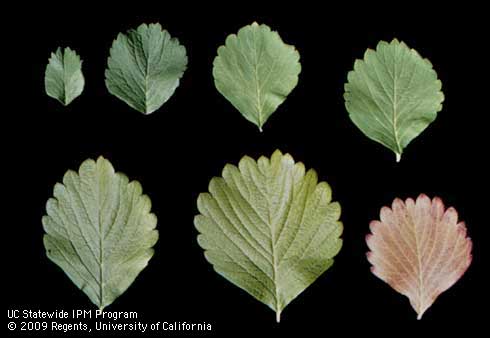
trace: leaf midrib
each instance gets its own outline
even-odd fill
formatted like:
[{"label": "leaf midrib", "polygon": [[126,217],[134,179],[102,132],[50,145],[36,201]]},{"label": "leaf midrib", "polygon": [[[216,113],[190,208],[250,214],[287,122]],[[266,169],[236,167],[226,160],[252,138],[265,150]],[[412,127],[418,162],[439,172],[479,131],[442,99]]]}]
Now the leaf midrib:
[{"label": "leaf midrib", "polygon": [[100,282],[99,286],[100,298],[100,302],[99,307],[102,311],[104,307],[104,249],[104,242],[101,215],[101,209],[102,207],[100,199],[101,194],[100,191],[101,187],[100,180],[100,176],[98,173],[96,176],[96,186],[98,187],[97,192],[97,202],[98,206],[97,211],[97,216],[99,235],[99,278]]},{"label": "leaf midrib", "polygon": [[[142,50],[144,58],[146,62],[146,64],[144,78],[145,84],[144,82],[145,90],[145,112],[148,113],[149,111],[148,107],[149,95],[148,83],[149,79],[149,67],[150,63],[149,48],[148,51],[148,56],[145,52],[145,49],[142,40]],[[147,34],[149,35],[151,34],[150,29],[148,26]],[[146,37],[148,40],[144,42],[148,44],[149,38],[149,36]]]},{"label": "leaf midrib", "polygon": [[413,231],[416,252],[417,258],[418,282],[419,286],[418,289],[419,305],[418,303],[419,308],[417,312],[420,320],[422,310],[424,306],[423,301],[425,296],[424,279],[423,275],[424,275],[423,271],[421,255],[420,245],[418,237],[417,226],[415,221],[412,218],[409,222]]},{"label": "leaf midrib", "polygon": [[254,74],[257,100],[256,105],[256,107],[258,115],[258,122],[260,131],[262,131],[262,123],[263,125],[262,116],[262,112],[261,93],[259,80],[258,69],[258,64],[259,60],[257,52],[257,46],[256,29],[252,29],[253,33],[254,49],[255,58],[254,63]]},{"label": "leaf midrib", "polygon": [[68,78],[66,60],[66,48],[65,51],[61,50],[61,55],[60,53],[62,67],[63,77],[63,103],[65,106],[69,104],[68,94],[67,96],[68,88],[67,84],[68,82]]},{"label": "leaf midrib", "polygon": [[[279,306],[279,293],[277,277],[278,273],[278,267],[276,263],[277,259],[276,252],[276,242],[274,239],[274,232],[273,225],[271,217],[271,210],[270,193],[269,189],[270,185],[266,181],[266,194],[265,194],[267,205],[267,219],[268,227],[270,231],[271,249],[271,255],[272,253],[271,261],[273,269],[273,274],[272,278],[274,285],[275,290],[274,291],[275,300],[276,320],[278,323],[280,320],[281,310]],[[270,179],[268,173],[265,173],[267,181]]]},{"label": "leaf midrib", "polygon": [[393,99],[392,104],[393,102],[392,122],[394,135],[396,146],[398,151],[396,153],[397,161],[399,161],[402,152],[400,142],[398,136],[398,130],[397,125],[398,113],[397,90],[398,92],[397,81],[397,75],[396,71],[397,71],[396,67],[397,61],[397,49],[395,49],[393,64]]}]

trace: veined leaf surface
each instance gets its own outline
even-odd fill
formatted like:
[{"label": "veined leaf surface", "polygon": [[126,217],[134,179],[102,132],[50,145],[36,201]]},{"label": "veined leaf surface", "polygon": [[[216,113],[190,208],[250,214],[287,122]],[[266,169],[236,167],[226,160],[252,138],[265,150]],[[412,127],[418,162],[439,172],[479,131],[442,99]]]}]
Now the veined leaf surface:
[{"label": "veined leaf surface", "polygon": [[205,251],[205,257],[222,276],[274,310],[278,322],[283,309],[333,264],[333,258],[339,251],[342,245],[340,237],[343,228],[340,220],[340,204],[331,201],[331,189],[326,182],[318,182],[316,171],[310,169],[307,173],[302,163],[296,163],[289,154],[283,155],[280,151],[276,151],[271,158],[262,157],[257,161],[247,156],[242,158],[238,166],[226,165],[221,177],[212,179],[209,185],[209,193],[201,193],[198,199],[198,207],[200,214],[195,217],[195,225],[199,232],[198,242]]},{"label": "veined leaf surface", "polygon": [[217,56],[214,61],[213,74],[216,87],[221,94],[248,120],[258,126],[261,131],[264,124],[296,86],[301,68],[299,61],[299,54],[294,47],[284,43],[278,33],[272,30],[266,25],[259,25],[255,23],[241,28],[236,35],[234,34],[228,36],[224,46],[219,47]]},{"label": "veined leaf surface", "polygon": [[76,52],[67,47],[63,51],[60,46],[55,53],[52,53],[45,71],[45,90],[47,95],[57,100],[66,106],[72,102],[77,97],[81,94],[84,88],[84,77],[81,70],[82,62]]},{"label": "veined leaf surface", "polygon": [[130,181],[124,174],[116,173],[108,160],[99,157],[97,161],[87,160],[82,163],[78,173],[70,170],[64,175],[62,184],[57,183],[54,188],[54,197],[49,199],[46,206],[47,214],[42,220],[45,232],[44,241],[47,256],[62,269],[75,284],[101,309],[109,305],[129,287],[138,275],[147,265],[154,252],[152,248],[158,239],[158,232],[155,228],[157,220],[155,215],[150,213],[151,203],[149,198],[142,194],[141,185],[136,181]]},{"label": "veined leaf surface", "polygon": [[368,49],[365,54],[363,60],[355,60],[354,70],[348,73],[348,81],[345,85],[345,106],[353,123],[369,138],[384,145],[395,153],[398,162],[405,147],[435,120],[437,113],[441,110],[444,96],[441,90],[441,82],[437,79],[437,75],[429,61],[421,57],[414,49],[410,49],[406,44],[395,39],[390,44],[382,40],[377,46],[376,51]]},{"label": "veined leaf surface", "polygon": [[142,24],[135,30],[129,30],[127,34],[120,33],[111,48],[108,60],[108,67],[105,73],[106,85],[110,93],[114,95],[136,110],[145,114],[149,114],[160,108],[174,93],[187,66],[186,50],[176,38],[172,38],[168,32],[162,29],[161,24]]},{"label": "veined leaf surface", "polygon": [[367,256],[369,261],[372,265],[372,272],[400,293],[408,297],[412,306],[420,319],[424,313],[433,303],[440,294],[452,286],[464,273],[470,265],[472,258],[471,254],[472,242],[466,235],[466,227],[463,222],[458,222],[458,215],[454,208],[445,209],[442,201],[436,197],[431,201],[427,196],[422,194],[415,201],[410,198],[404,202],[399,199],[395,199],[391,208],[383,207],[380,214],[380,221],[371,221],[370,228],[372,233],[365,238],[370,251]]}]

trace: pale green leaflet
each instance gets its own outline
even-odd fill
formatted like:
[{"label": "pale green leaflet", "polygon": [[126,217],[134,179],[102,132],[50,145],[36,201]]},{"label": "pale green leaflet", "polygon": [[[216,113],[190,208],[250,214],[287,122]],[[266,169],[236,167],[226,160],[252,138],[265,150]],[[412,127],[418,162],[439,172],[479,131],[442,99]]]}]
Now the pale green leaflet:
[{"label": "pale green leaflet", "polygon": [[348,81],[345,85],[345,105],[351,119],[358,128],[369,138],[382,144],[393,151],[398,162],[406,146],[424,130],[434,120],[441,109],[444,96],[441,90],[441,82],[437,79],[437,75],[429,61],[421,57],[415,50],[411,49],[404,43],[395,39],[390,43],[380,41],[375,50],[367,49],[363,60],[355,60],[354,70],[348,73]]},{"label": "pale green leaflet", "polygon": [[46,206],[47,215],[41,218],[45,232],[44,240],[47,256],[62,269],[73,282],[80,289],[101,309],[109,305],[129,287],[138,275],[147,265],[153,254],[153,247],[158,239],[158,232],[155,228],[157,220],[155,215],[150,212],[151,204],[149,197],[142,194],[141,185],[136,181],[131,181],[123,174],[115,172],[110,162],[100,156],[97,161],[88,159],[82,163],[78,173],[70,170],[63,176],[63,183],[57,183],[54,188],[54,197],[49,199]]},{"label": "pale green leaflet", "polygon": [[257,161],[245,155],[240,161],[238,167],[228,164],[223,169],[222,177],[214,177],[209,184],[209,193],[201,193],[197,201],[200,214],[195,217],[194,223],[199,233],[198,242],[205,251],[205,257],[219,274],[274,310],[278,322],[284,308],[311,284],[333,264],[333,257],[340,251],[342,244],[341,235],[343,227],[339,219],[341,210],[339,203],[331,201],[331,190],[327,182],[319,182],[315,171],[311,169],[306,172],[303,163],[296,163],[289,154],[283,155],[280,151],[276,151],[271,158],[262,157]]},{"label": "pale green leaflet", "polygon": [[174,93],[187,66],[187,59],[186,50],[176,38],[172,38],[168,32],[162,29],[161,24],[142,24],[136,29],[130,30],[125,34],[120,33],[111,48],[108,60],[108,66],[105,73],[106,83],[109,92],[143,114],[149,114],[160,108]]},{"label": "pale green leaflet", "polygon": [[52,53],[45,71],[45,90],[47,95],[57,100],[65,106],[69,104],[83,92],[85,81],[81,69],[82,63],[79,56],[73,50],[67,47],[63,50],[60,46],[55,53]]},{"label": "pale green leaflet", "polygon": [[278,33],[271,30],[268,26],[254,23],[240,29],[237,34],[228,35],[224,46],[219,47],[213,66],[213,74],[216,87],[221,94],[248,120],[258,126],[261,132],[264,124],[297,85],[301,66],[299,62],[299,54],[294,47],[284,43]]}]

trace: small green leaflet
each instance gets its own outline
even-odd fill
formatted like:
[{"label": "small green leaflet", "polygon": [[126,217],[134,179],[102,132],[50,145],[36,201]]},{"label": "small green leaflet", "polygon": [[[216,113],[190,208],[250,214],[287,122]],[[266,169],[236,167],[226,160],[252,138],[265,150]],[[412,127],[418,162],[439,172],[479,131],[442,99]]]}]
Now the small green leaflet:
[{"label": "small green leaflet", "polygon": [[121,33],[113,43],[108,60],[108,67],[105,72],[105,81],[109,92],[143,114],[149,114],[160,108],[174,93],[187,66],[186,48],[175,38],[171,38],[170,34],[158,24],[142,24],[135,30],[129,30],[126,35]]},{"label": "small green leaflet", "polygon": [[295,87],[298,82],[298,76],[301,70],[300,57],[294,46],[285,44],[277,32],[273,31],[266,25],[259,25],[255,22],[251,25],[245,26],[238,31],[237,35],[233,34],[228,36],[224,46],[219,47],[217,56],[214,61],[213,74],[216,87],[221,94],[248,120],[258,126],[261,132],[264,124]]},{"label": "small green leaflet", "polygon": [[84,88],[84,77],[81,70],[82,62],[76,52],[67,47],[63,51],[60,46],[55,53],[52,53],[45,71],[45,90],[47,95],[57,100],[66,106],[72,102],[77,97],[81,94]]},{"label": "small green leaflet", "polygon": [[54,188],[54,197],[49,199],[46,206],[47,216],[41,218],[45,232],[44,244],[48,258],[58,265],[79,288],[101,309],[109,305],[129,287],[141,271],[146,267],[154,252],[152,248],[158,240],[158,232],[155,228],[157,221],[156,216],[150,212],[151,206],[150,198],[142,194],[141,185],[136,181],[131,181],[123,174],[115,172],[110,162],[100,156],[97,161],[89,159],[82,163],[78,173],[70,170],[64,175],[62,184],[57,183]]},{"label": "small green leaflet", "polygon": [[396,160],[399,161],[405,147],[425,129],[429,124],[435,120],[437,113],[441,110],[444,96],[441,90],[441,82],[437,79],[437,75],[429,61],[421,57],[415,50],[411,49],[404,43],[395,39],[390,43],[383,41],[378,43],[376,51],[369,49],[365,52],[364,60],[355,60],[354,70],[349,72],[344,95],[345,105],[351,119],[358,128],[369,138],[384,145],[396,154]]},{"label": "small green leaflet", "polygon": [[301,162],[296,163],[289,154],[284,155],[277,150],[270,159],[263,157],[256,161],[246,155],[239,163],[238,167],[227,164],[223,170],[222,177],[214,177],[209,184],[209,193],[200,193],[197,204],[200,214],[195,217],[194,223],[200,234],[198,238],[199,245],[205,250],[205,257],[219,274],[274,310],[278,322],[283,309],[333,264],[333,258],[339,251],[342,245],[341,235],[343,227],[339,219],[341,210],[338,202],[331,202],[331,189],[326,182],[318,182],[317,173],[312,169],[305,173],[305,167]]}]

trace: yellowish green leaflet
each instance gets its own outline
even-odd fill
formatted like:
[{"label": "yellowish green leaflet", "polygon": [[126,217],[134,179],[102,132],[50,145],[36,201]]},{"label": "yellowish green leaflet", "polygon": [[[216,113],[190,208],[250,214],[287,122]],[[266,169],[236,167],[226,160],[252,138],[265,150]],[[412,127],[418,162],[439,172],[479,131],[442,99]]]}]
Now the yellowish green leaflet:
[{"label": "yellowish green leaflet", "polygon": [[301,162],[295,163],[290,155],[275,151],[271,158],[261,157],[256,161],[247,156],[243,157],[237,166],[228,164],[223,168],[222,177],[214,177],[209,183],[209,192],[200,194],[197,202],[199,213],[195,218],[194,223],[199,232],[198,243],[204,249],[207,261],[212,264],[216,272],[274,310],[278,322],[284,308],[311,284],[333,264],[333,257],[340,251],[342,244],[341,235],[343,227],[339,219],[341,211],[339,203],[331,201],[331,190],[327,182],[318,182],[317,173],[312,169],[307,171]]},{"label": "yellowish green leaflet", "polygon": [[63,50],[59,46],[55,53],[52,53],[45,71],[45,90],[47,95],[57,100],[66,106],[72,102],[77,97],[81,94],[84,88],[84,77],[81,70],[82,62],[76,52],[67,47]]},{"label": "yellowish green leaflet", "polygon": [[266,25],[254,23],[242,28],[235,34],[229,35],[226,39],[225,45],[219,47],[217,56],[214,61],[213,74],[216,87],[221,94],[248,120],[258,126],[261,131],[264,124],[295,87],[298,82],[298,76],[301,70],[300,57],[294,46],[285,44],[277,32],[273,31]]},{"label": "yellowish green leaflet", "polygon": [[111,48],[105,75],[106,86],[110,93],[127,103],[131,107],[144,114],[149,114],[160,108],[174,93],[187,66],[187,57],[185,48],[176,38],[172,38],[168,32],[162,29],[161,24],[142,24],[136,29],[129,30],[126,34],[120,33]]},{"label": "yellowish green leaflet", "polygon": [[90,159],[83,162],[78,172],[68,170],[63,178],[63,182],[55,184],[53,197],[48,200],[46,207],[47,215],[41,218],[45,232],[44,244],[48,258],[60,267],[78,288],[82,290],[96,306],[102,309],[109,305],[127,289],[146,266],[153,255],[153,247],[158,239],[158,232],[155,228],[157,221],[156,215],[150,212],[151,204],[149,197],[142,194],[142,188],[138,181],[130,181],[124,174],[115,172],[110,162],[101,156],[95,161]]},{"label": "yellowish green leaflet", "polygon": [[379,42],[375,50],[368,49],[365,53],[363,60],[355,60],[354,69],[348,73],[348,81],[345,85],[345,105],[351,119],[358,128],[369,138],[384,145],[395,153],[398,162],[406,146],[433,122],[441,109],[444,96],[441,90],[441,84],[430,62],[419,55],[414,49],[410,49],[406,44],[395,39],[390,43],[383,41]]}]

